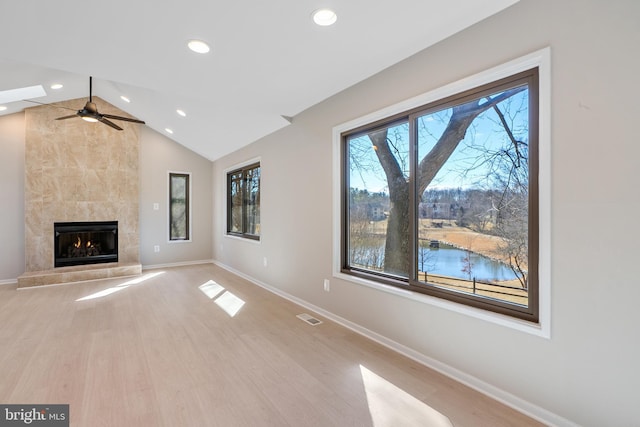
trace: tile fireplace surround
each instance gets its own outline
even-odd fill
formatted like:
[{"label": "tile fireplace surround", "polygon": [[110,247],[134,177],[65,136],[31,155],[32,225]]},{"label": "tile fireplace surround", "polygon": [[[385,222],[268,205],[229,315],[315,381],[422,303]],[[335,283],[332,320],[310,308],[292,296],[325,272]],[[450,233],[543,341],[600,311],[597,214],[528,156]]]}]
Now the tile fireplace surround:
[{"label": "tile fireplace surround", "polygon": [[[101,123],[88,123],[78,118],[56,121],[57,117],[67,115],[70,111],[50,106],[40,106],[25,110],[26,139],[25,159],[25,273],[17,279],[19,288],[140,274],[141,268],[139,257],[139,125],[126,122],[117,122],[125,130],[117,131]],[[78,222],[83,221],[118,221],[119,227],[118,246],[119,262],[102,264],[54,268],[54,244],[53,227],[55,222]],[[94,101],[102,113],[127,116],[127,114],[95,96]],[[87,99],[78,99],[56,104],[76,110],[83,106]]]}]

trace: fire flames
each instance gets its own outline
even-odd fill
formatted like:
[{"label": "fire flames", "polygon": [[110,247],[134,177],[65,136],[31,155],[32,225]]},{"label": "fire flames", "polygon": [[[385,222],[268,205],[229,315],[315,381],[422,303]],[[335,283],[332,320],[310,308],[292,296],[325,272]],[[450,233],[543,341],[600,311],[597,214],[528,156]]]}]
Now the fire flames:
[{"label": "fire flames", "polygon": [[101,255],[101,250],[100,243],[93,243],[90,239],[84,244],[80,236],[78,236],[76,242],[69,246],[68,251],[69,257],[83,257]]},{"label": "fire flames", "polygon": [[[82,242],[80,237],[78,235],[77,242],[72,245],[76,248],[80,248],[82,246]],[[85,246],[87,248],[92,248],[93,246],[90,240],[88,240]]]}]

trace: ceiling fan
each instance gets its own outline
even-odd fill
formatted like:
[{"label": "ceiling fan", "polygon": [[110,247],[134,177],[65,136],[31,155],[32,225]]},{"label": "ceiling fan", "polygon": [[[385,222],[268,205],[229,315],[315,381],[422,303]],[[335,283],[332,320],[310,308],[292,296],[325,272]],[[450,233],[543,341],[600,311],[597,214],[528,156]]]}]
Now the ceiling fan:
[{"label": "ceiling fan", "polygon": [[56,120],[62,120],[79,117],[88,122],[100,122],[120,131],[124,129],[108,119],[132,122],[134,123],[145,124],[145,122],[140,120],[119,116],[99,113],[96,105],[92,100],[92,78],[90,75],[89,80],[89,100],[82,109],[77,111],[75,114],[56,118]]}]

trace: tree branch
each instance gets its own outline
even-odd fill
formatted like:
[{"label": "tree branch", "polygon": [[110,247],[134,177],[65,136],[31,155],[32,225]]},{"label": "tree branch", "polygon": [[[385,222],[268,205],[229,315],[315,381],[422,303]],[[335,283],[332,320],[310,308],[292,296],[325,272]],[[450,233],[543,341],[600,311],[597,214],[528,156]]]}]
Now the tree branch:
[{"label": "tree branch", "polygon": [[519,168],[521,163],[520,161],[522,157],[519,148],[520,141],[515,138],[510,127],[506,121],[504,115],[497,105],[494,105],[493,108],[500,120],[502,125],[506,132],[514,147],[516,155],[516,162],[515,166]]},{"label": "tree branch", "polygon": [[391,151],[387,135],[388,131],[386,130],[375,132],[368,134],[374,149],[386,176],[389,187],[390,193],[399,190],[403,190],[402,186],[406,185],[406,181],[401,167],[396,158]]},{"label": "tree branch", "polygon": [[421,160],[418,168],[419,172],[418,179],[418,194],[422,194],[462,140],[464,139],[467,130],[475,118],[485,111],[514,95],[527,89],[527,86],[521,86],[506,91],[482,104],[477,100],[452,107],[452,115],[447,126],[442,135],[431,151]]}]

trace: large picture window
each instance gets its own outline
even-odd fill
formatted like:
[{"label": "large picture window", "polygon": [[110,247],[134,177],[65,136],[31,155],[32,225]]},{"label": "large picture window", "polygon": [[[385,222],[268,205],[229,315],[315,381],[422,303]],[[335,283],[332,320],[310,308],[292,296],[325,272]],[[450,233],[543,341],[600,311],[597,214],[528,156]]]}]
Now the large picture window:
[{"label": "large picture window", "polygon": [[227,173],[227,234],[259,240],[260,236],[260,164],[256,163],[235,170]]},{"label": "large picture window", "polygon": [[539,319],[538,303],[538,68],[522,72],[342,133],[342,218],[341,271],[345,273],[535,322]]},{"label": "large picture window", "polygon": [[190,240],[190,175],[187,173],[177,173],[169,172],[169,241],[183,241]]}]

